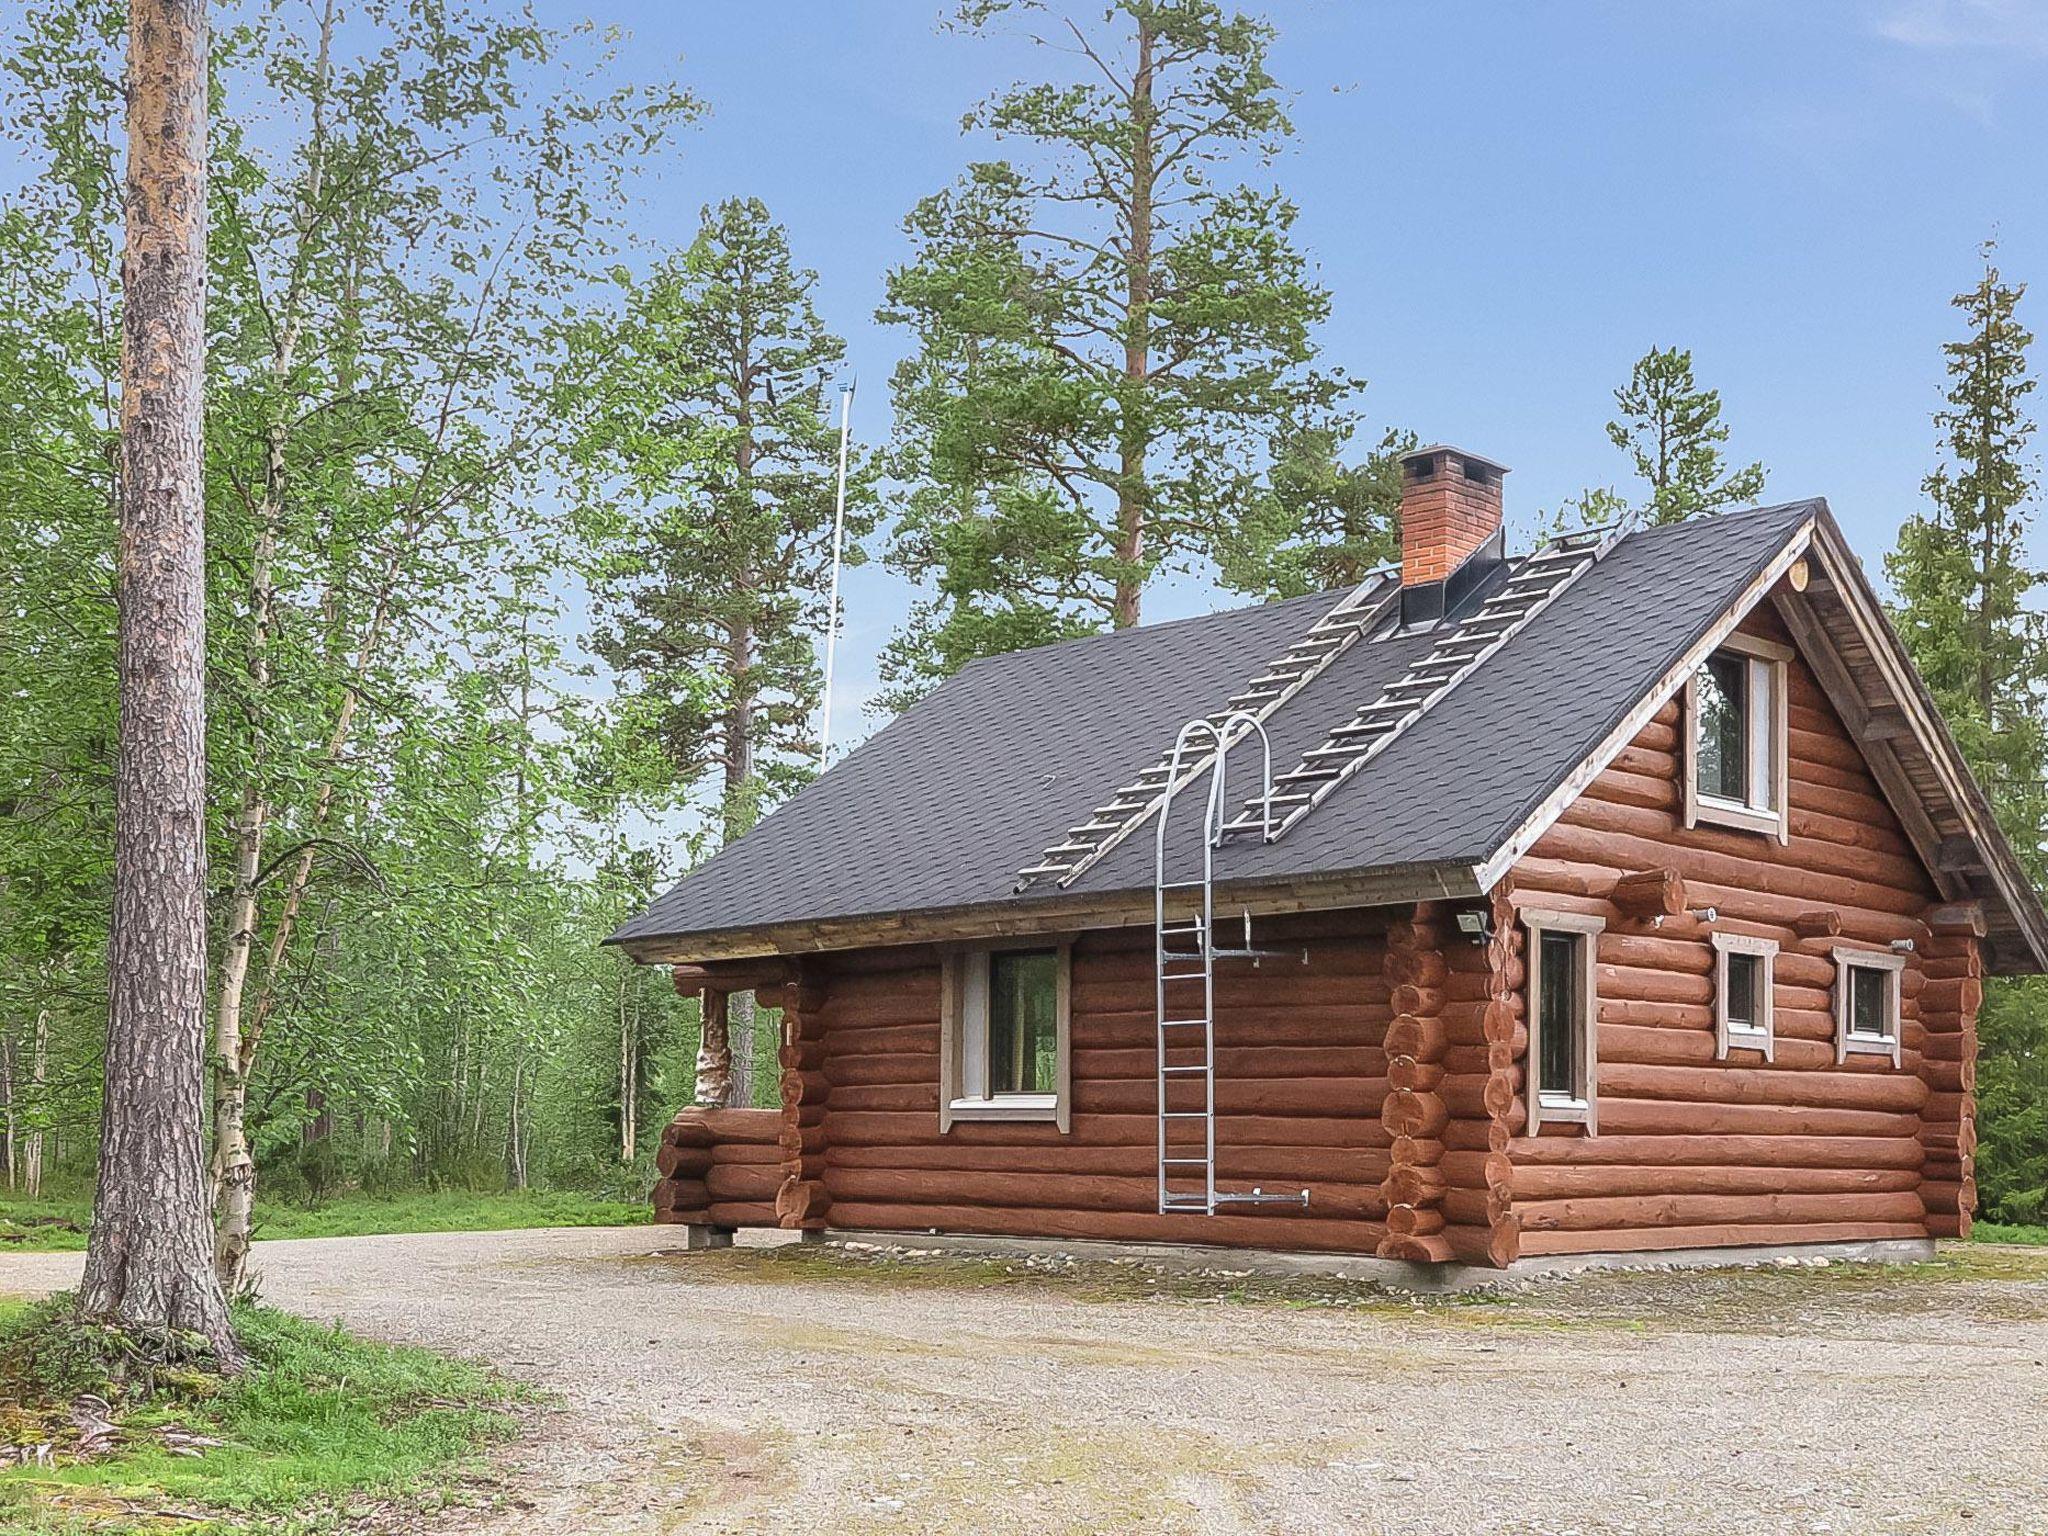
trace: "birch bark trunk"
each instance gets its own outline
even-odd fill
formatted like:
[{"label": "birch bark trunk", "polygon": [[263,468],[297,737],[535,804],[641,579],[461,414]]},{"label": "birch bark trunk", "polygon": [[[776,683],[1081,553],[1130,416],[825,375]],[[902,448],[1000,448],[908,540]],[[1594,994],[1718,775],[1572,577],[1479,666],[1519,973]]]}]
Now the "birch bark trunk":
[{"label": "birch bark trunk", "polygon": [[117,571],[120,726],[116,779],[114,901],[99,1168],[91,1236],[77,1304],[80,1315],[137,1328],[190,1330],[207,1337],[224,1365],[241,1359],[213,1261],[203,1149],[206,934],[205,583],[202,472],[205,335],[207,23],[205,0],[133,0],[129,15],[120,486]]}]

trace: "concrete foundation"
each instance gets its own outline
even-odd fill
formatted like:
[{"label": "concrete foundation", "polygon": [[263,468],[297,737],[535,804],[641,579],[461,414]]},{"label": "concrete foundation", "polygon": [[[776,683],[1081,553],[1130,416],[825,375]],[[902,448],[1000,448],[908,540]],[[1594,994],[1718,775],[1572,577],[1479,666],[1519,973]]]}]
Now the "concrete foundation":
[{"label": "concrete foundation", "polygon": [[859,1242],[931,1252],[1023,1258],[1062,1255],[1094,1261],[1135,1260],[1178,1272],[1213,1270],[1278,1278],[1317,1276],[1359,1281],[1412,1292],[1451,1293],[1477,1290],[1524,1278],[1600,1269],[1649,1270],[1737,1267],[1789,1260],[1906,1263],[1930,1260],[1936,1252],[1932,1238],[1622,1252],[1528,1258],[1503,1269],[1454,1263],[1432,1265],[1332,1253],[1308,1253],[1202,1245],[1126,1243],[957,1234],[829,1229],[822,1236],[833,1242]]}]

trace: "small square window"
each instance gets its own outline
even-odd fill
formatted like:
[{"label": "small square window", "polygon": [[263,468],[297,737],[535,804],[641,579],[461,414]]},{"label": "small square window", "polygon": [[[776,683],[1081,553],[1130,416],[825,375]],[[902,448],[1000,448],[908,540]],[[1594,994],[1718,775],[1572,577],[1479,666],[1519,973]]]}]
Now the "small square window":
[{"label": "small square window", "polygon": [[1906,957],[1899,953],[1838,948],[1835,952],[1838,966],[1836,996],[1837,1061],[1845,1060],[1850,1054],[1876,1054],[1890,1057],[1896,1066],[1900,1060],[1901,1044],[1900,1013],[1900,981]]},{"label": "small square window", "polygon": [[941,1131],[962,1119],[1047,1120],[1069,1127],[1069,949],[1063,947],[962,951],[946,956],[942,972]]},{"label": "small square window", "polygon": [[1724,1059],[1732,1049],[1760,1050],[1768,1060],[1774,1058],[1773,974],[1777,942],[1745,935],[1717,932],[1709,937],[1716,954],[1716,1020],[1717,1054]]}]

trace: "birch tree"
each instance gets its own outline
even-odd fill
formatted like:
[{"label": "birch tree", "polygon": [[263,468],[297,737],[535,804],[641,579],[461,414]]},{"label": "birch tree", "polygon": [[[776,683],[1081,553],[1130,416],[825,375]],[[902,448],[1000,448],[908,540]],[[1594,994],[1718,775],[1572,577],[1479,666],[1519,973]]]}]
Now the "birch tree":
[{"label": "birch tree", "polygon": [[221,1285],[210,1261],[202,1156],[202,1050],[206,978],[205,528],[202,496],[205,345],[208,44],[205,0],[134,0],[129,16],[126,235],[122,264],[123,317],[119,556],[121,746],[118,763],[110,1006],[94,1221],[77,1306],[80,1314],[140,1329],[181,1329],[203,1335],[223,1364],[240,1360]]}]

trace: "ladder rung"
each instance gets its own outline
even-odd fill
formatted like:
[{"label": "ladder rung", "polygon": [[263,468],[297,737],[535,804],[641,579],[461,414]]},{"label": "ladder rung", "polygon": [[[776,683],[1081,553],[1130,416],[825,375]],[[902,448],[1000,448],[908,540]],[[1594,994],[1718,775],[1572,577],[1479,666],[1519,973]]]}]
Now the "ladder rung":
[{"label": "ladder rung", "polygon": [[1163,1111],[1160,1118],[1166,1119],[1207,1119],[1212,1118],[1207,1111]]},{"label": "ladder rung", "polygon": [[1160,1160],[1163,1165],[1170,1166],[1188,1166],[1207,1167],[1210,1161],[1205,1158],[1164,1158]]},{"label": "ladder rung", "polygon": [[1177,1027],[1207,1026],[1210,1022],[1207,1018],[1185,1018],[1183,1019],[1167,1019],[1158,1021],[1158,1027],[1163,1029]]},{"label": "ladder rung", "polygon": [[1176,1075],[1207,1072],[1211,1068],[1205,1065],[1171,1065],[1161,1066],[1160,1071],[1165,1074]]}]

